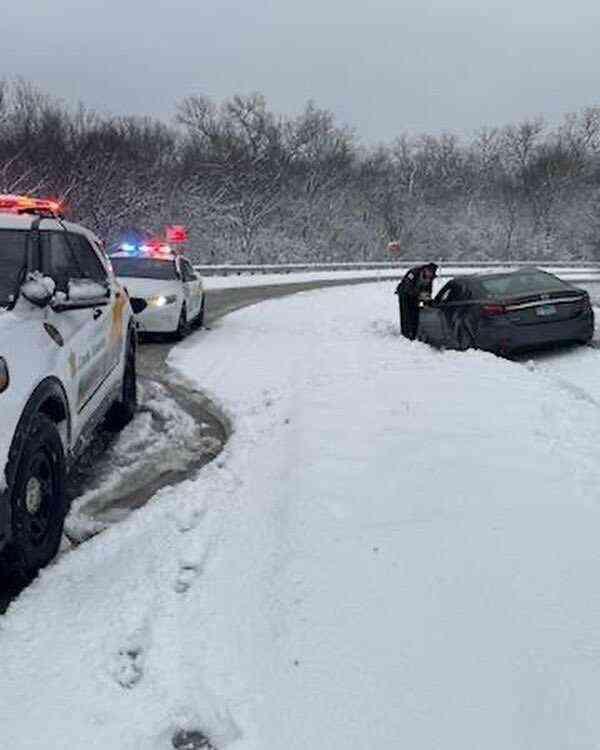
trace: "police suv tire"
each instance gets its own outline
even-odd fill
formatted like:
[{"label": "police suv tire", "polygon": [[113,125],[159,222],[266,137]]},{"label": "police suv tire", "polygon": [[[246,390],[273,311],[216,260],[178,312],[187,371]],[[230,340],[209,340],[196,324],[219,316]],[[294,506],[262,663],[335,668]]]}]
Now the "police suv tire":
[{"label": "police suv tire", "polygon": [[136,353],[136,332],[130,331],[125,359],[125,364],[120,399],[113,403],[110,408],[107,415],[106,421],[108,428],[119,432],[133,419],[138,405],[137,388]]},{"label": "police suv tire", "polygon": [[182,305],[181,309],[177,328],[174,333],[174,336],[177,341],[181,341],[186,337],[189,332],[189,323],[187,317],[187,310],[185,301]]},{"label": "police suv tire", "polygon": [[[11,539],[0,555],[0,568],[5,576],[16,582],[29,582],[37,572],[54,558],[59,549],[68,503],[66,496],[66,466],[63,446],[57,427],[53,421],[43,414],[36,414],[31,422],[19,456],[10,492],[11,514]],[[12,474],[9,467],[8,474]]]}]

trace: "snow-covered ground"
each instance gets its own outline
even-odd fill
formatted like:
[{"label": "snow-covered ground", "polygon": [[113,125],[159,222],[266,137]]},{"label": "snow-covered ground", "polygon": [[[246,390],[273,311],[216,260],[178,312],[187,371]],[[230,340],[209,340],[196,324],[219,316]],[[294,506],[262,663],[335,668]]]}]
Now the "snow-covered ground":
[{"label": "snow-covered ground", "polygon": [[[282,285],[298,283],[338,280],[348,281],[356,279],[389,280],[400,279],[409,267],[393,269],[357,270],[334,271],[321,271],[257,274],[233,274],[222,276],[204,276],[203,281],[206,289],[223,289],[272,285]],[[550,267],[545,269],[556,274],[566,280],[576,283],[593,280],[600,281],[600,273],[598,268],[576,268]],[[484,269],[480,267],[457,267],[441,265],[439,272],[439,279],[445,281],[457,275],[490,272],[490,268]],[[507,266],[503,268],[494,268],[492,272],[512,271],[515,267]]]},{"label": "snow-covered ground", "polygon": [[511,363],[480,352],[440,352],[398,337],[393,283],[308,292],[244,309],[175,348],[171,363],[222,404],[236,428],[224,452],[193,481],[160,492],[154,502],[58,561],[14,603],[1,622],[0,722],[3,746],[12,750],[80,748],[168,750],[178,729],[202,730],[217,748],[244,750],[366,749],[453,750],[581,750],[600,746],[600,600],[596,583],[600,576],[600,463],[597,458],[600,437],[600,352],[588,347]]},{"label": "snow-covered ground", "polygon": [[71,541],[82,541],[127,516],[131,510],[132,502],[114,502],[126,496],[130,498],[144,488],[149,480],[159,480],[160,476],[183,472],[188,467],[192,466],[200,453],[213,455],[219,452],[222,444],[210,435],[210,425],[198,422],[178,404],[164,386],[154,381],[141,381],[139,387],[140,406],[134,419],[120,434],[118,440],[100,453],[93,450],[76,477],[78,489],[82,486],[87,488],[73,500],[64,528]]}]

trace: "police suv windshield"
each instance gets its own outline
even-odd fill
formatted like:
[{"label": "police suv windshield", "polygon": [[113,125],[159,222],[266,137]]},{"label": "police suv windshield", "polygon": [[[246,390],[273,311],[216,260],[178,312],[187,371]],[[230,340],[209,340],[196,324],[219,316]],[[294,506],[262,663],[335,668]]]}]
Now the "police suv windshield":
[{"label": "police suv windshield", "polygon": [[177,278],[175,264],[172,259],[141,258],[139,257],[116,257],[112,256],[111,261],[116,276],[121,277],[133,277],[166,280],[172,280]]},{"label": "police suv windshield", "polygon": [[26,252],[28,232],[21,230],[2,230],[0,232],[0,307],[11,307],[15,302],[26,265]]}]

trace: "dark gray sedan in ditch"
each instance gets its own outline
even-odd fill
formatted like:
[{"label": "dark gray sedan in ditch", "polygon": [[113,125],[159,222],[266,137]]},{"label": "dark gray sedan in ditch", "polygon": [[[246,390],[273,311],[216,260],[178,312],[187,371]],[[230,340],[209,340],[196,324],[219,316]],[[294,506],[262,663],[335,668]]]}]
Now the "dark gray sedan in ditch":
[{"label": "dark gray sedan in ditch", "polygon": [[574,286],[552,274],[535,268],[530,268],[512,272],[455,277],[442,288],[432,302],[420,309],[418,339],[436,346],[463,350],[473,348],[504,354],[561,343],[574,342],[588,343],[592,339],[594,328],[594,315],[587,292]]}]

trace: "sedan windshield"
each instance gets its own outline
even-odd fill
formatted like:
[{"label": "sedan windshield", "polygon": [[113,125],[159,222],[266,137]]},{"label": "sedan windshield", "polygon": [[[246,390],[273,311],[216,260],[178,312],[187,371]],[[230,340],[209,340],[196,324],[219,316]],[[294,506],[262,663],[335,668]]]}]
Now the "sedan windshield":
[{"label": "sedan windshield", "polygon": [[0,230],[0,307],[11,307],[17,296],[19,284],[22,279],[22,274],[26,266],[26,249],[28,232],[21,230]]},{"label": "sedan windshield", "polygon": [[485,298],[509,298],[546,292],[564,291],[572,287],[551,274],[537,270],[530,271],[495,275],[478,279],[478,283],[482,288]]},{"label": "sedan windshield", "polygon": [[167,260],[151,258],[127,257],[113,257],[111,259],[112,266],[117,277],[125,277],[158,279],[163,280],[172,280],[177,278],[175,264],[172,259]]}]

